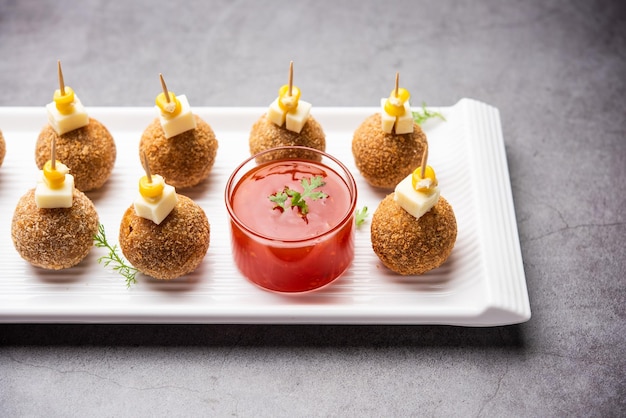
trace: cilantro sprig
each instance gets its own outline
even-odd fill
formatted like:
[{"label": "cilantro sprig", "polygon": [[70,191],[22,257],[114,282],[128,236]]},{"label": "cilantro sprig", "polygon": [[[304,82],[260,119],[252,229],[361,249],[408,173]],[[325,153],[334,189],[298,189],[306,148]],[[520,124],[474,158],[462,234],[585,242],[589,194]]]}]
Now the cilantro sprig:
[{"label": "cilantro sprig", "polygon": [[133,284],[137,284],[136,275],[139,271],[130,265],[128,265],[124,259],[117,252],[118,248],[117,245],[112,245],[108,243],[103,224],[98,224],[98,232],[94,237],[95,246],[99,248],[105,248],[109,250],[109,254],[99,257],[97,261],[107,267],[111,265],[113,270],[124,276],[126,280],[126,284],[128,288]]},{"label": "cilantro sprig", "polygon": [[357,227],[361,226],[364,223],[368,216],[368,208],[369,207],[365,206],[361,209],[357,209],[355,212],[355,222]]},{"label": "cilantro sprig", "polygon": [[269,196],[268,199],[276,205],[272,208],[284,212],[288,206],[297,208],[299,214],[306,222],[307,220],[306,216],[309,212],[309,208],[306,199],[315,200],[327,198],[329,196],[325,193],[316,189],[322,187],[326,184],[324,181],[322,176],[318,175],[311,179],[303,178],[301,179],[300,184],[303,189],[302,193],[287,186],[285,186],[283,190],[275,193]]},{"label": "cilantro sprig", "polygon": [[423,102],[421,111],[413,111],[412,113],[414,121],[419,125],[421,125],[427,120],[433,118],[438,118],[444,121],[446,121],[445,117],[439,112],[430,111],[426,108],[426,104],[427,103]]}]

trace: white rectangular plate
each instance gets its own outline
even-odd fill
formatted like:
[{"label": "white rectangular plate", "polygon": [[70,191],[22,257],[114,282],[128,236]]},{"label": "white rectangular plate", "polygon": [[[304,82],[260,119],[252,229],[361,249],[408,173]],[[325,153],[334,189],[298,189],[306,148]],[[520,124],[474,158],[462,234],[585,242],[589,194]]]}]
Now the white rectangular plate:
[{"label": "white rectangular plate", "polygon": [[[249,129],[266,109],[260,108],[194,108],[195,112],[213,127],[219,142],[218,156],[209,179],[193,189],[180,191],[193,199],[205,210],[211,225],[211,246],[201,266],[193,274],[171,281],[159,281],[139,274],[137,284],[127,288],[123,277],[97,262],[106,250],[96,248],[76,267],[62,271],[48,271],[33,267],[19,257],[13,246],[10,231],[14,208],[20,196],[34,186],[38,172],[34,160],[34,147],[39,132],[46,122],[45,108],[0,108],[0,127],[7,143],[7,154],[0,170],[0,322],[109,323],[331,323],[354,324],[440,324],[474,326],[494,326],[524,322],[531,317],[498,109],[470,99],[463,99],[453,106],[432,109],[441,112],[447,120],[430,119],[423,126],[429,138],[429,162],[436,169],[442,194],[453,206],[458,221],[458,239],[452,255],[443,266],[422,276],[405,277],[396,275],[385,268],[371,249],[368,220],[357,231],[354,263],[336,283],[316,292],[298,295],[284,295],[263,291],[243,278],[233,263],[230,250],[230,237],[223,195],[226,181],[235,166],[247,157]],[[87,194],[94,202],[109,239],[116,243],[122,214],[137,195],[137,180],[143,174],[138,155],[138,144],[142,131],[156,115],[153,108],[93,108],[88,108],[90,115],[107,126],[116,141],[117,159],[113,174],[102,190]],[[352,170],[358,185],[358,207],[367,206],[372,214],[386,193],[370,187],[355,169],[351,149],[352,134],[359,124],[378,108],[313,108],[312,114],[322,124],[327,136],[327,152],[339,158]]]}]

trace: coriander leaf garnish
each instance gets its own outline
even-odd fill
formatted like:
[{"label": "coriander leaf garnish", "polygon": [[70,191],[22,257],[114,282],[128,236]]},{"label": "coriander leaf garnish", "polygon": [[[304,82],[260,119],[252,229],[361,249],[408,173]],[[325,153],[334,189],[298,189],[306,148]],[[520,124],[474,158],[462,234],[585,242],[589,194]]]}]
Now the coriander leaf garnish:
[{"label": "coriander leaf garnish", "polygon": [[319,175],[314,177],[310,182],[305,178],[301,179],[301,184],[304,190],[304,196],[315,200],[327,197],[327,195],[320,191],[313,191],[316,189],[325,185],[325,183],[322,176]]},{"label": "coriander leaf garnish", "polygon": [[439,118],[444,121],[446,121],[445,117],[439,112],[430,111],[426,108],[426,104],[427,103],[423,102],[421,111],[416,111],[412,112],[413,118],[415,122],[419,125],[423,124],[427,120],[433,118]]},{"label": "coriander leaf garnish", "polygon": [[133,284],[137,284],[136,275],[139,270],[125,263],[127,262],[117,253],[118,248],[116,244],[112,246],[108,243],[105,232],[104,225],[99,223],[98,228],[98,232],[94,237],[95,246],[99,248],[105,248],[109,250],[108,254],[99,258],[98,259],[98,263],[102,263],[106,267],[112,264],[112,269],[126,278],[126,284],[128,288]]},{"label": "coriander leaf garnish", "polygon": [[286,193],[291,197],[291,205],[299,207],[301,215],[306,215],[308,212],[308,206],[305,200],[307,198],[314,200],[322,199],[328,196],[323,192],[314,190],[325,185],[323,177],[318,175],[309,181],[305,178],[301,179],[301,184],[303,188],[303,193],[292,190]]},{"label": "coriander leaf garnish", "polygon": [[321,191],[316,191],[317,188],[323,187],[325,183],[322,176],[318,175],[311,179],[303,178],[299,181],[304,191],[300,192],[285,186],[283,190],[275,193],[268,197],[275,205],[273,209],[277,209],[283,212],[286,208],[287,199],[290,198],[289,206],[297,208],[300,215],[305,221],[307,220],[306,216],[309,212],[309,208],[306,199],[315,200],[326,198],[328,195]]},{"label": "coriander leaf garnish", "polygon": [[357,209],[355,213],[355,222],[357,227],[358,227],[364,223],[369,214],[368,215],[368,210],[367,206],[365,206],[361,209]]},{"label": "coriander leaf garnish", "polygon": [[288,197],[287,193],[286,192],[287,188],[285,188],[285,190],[281,192],[277,192],[274,194],[269,196],[269,200],[275,203],[276,204],[274,208],[274,209],[278,209],[282,211],[281,212],[285,210],[285,203]]}]

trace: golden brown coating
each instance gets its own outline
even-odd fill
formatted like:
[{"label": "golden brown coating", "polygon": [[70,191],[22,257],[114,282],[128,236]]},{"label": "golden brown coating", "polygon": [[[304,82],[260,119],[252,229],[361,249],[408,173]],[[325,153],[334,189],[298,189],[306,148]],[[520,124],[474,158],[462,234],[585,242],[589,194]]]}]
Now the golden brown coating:
[{"label": "golden brown coating", "polygon": [[[249,140],[249,146],[251,155],[255,155],[259,152],[269,149],[282,146],[303,146],[316,149],[321,151],[325,151],[326,143],[325,134],[320,124],[310,115],[299,134],[289,130],[284,127],[279,127],[263,115],[255,123],[251,129]],[[319,154],[312,153],[305,150],[290,151],[284,151],[267,154],[261,158],[257,158],[258,163],[279,159],[288,158],[298,158],[318,161],[322,160]]]},{"label": "golden brown coating", "polygon": [[3,136],[2,131],[0,131],[0,166],[1,166],[4,160],[6,153],[6,143]]},{"label": "golden brown coating", "polygon": [[371,229],[371,236],[372,248],[384,265],[393,271],[402,275],[419,275],[438,267],[448,258],[455,244],[457,233],[456,219],[452,207],[443,197],[439,197],[437,204],[429,211],[418,219],[406,212],[394,199],[394,192],[385,197],[376,210],[372,218]]},{"label": "golden brown coating", "polygon": [[35,158],[38,168],[42,169],[44,164],[51,158],[51,151],[52,139],[56,137],[56,151],[57,159],[69,167],[70,173],[74,176],[76,188],[84,192],[97,189],[103,186],[110,176],[116,159],[116,148],[114,140],[107,128],[95,119],[90,118],[87,126],[79,128],[61,135],[57,134],[49,124],[43,128],[36,143]]},{"label": "golden brown coating", "polygon": [[47,269],[58,270],[68,268],[77,264],[87,256],[93,245],[93,241],[98,229],[99,219],[94,205],[88,197],[78,190],[74,188],[73,197],[73,204],[71,208],[41,209],[36,206],[34,195],[35,188],[23,195],[19,200],[13,216],[11,232],[14,245],[21,257],[35,266]]},{"label": "golden brown coating", "polygon": [[142,135],[139,146],[139,155],[143,166],[144,164],[143,153],[145,153],[151,172],[161,175],[169,185],[179,188],[193,187],[208,177],[216,158],[218,143],[215,134],[210,125],[198,116],[194,115],[197,127],[170,138],[166,138],[162,127],[159,118],[155,118],[151,124],[146,128]]},{"label": "golden brown coating", "polygon": [[354,132],[352,144],[352,150],[356,165],[361,174],[371,186],[387,189],[391,189],[420,165],[423,152],[427,144],[426,136],[418,124],[414,123],[414,129],[412,133],[398,135],[394,133],[388,134],[381,129],[381,113],[375,113],[367,118]]},{"label": "golden brown coating", "polygon": [[170,214],[158,225],[150,220],[137,216],[132,204],[125,212],[120,225],[119,241],[121,249],[124,255],[133,266],[143,273],[158,279],[173,279],[189,273],[196,269],[206,254],[209,246],[210,238],[210,226],[204,211],[191,199],[182,195],[177,195],[177,204]]}]

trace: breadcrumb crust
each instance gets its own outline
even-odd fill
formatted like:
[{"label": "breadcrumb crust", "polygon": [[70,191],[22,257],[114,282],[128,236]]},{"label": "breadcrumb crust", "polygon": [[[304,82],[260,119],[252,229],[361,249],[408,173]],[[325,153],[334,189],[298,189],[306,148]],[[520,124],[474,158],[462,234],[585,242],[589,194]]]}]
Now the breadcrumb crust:
[{"label": "breadcrumb crust", "polygon": [[426,136],[418,124],[414,123],[414,131],[409,134],[396,135],[395,133],[388,134],[382,131],[380,113],[375,113],[367,118],[354,132],[352,143],[352,151],[356,165],[360,173],[371,186],[386,189],[392,189],[416,168],[420,165],[424,150],[427,145],[427,140]]},{"label": "breadcrumb crust", "polygon": [[170,280],[192,272],[197,268],[208,251],[210,239],[210,226],[205,213],[192,199],[179,194],[177,204],[170,214],[158,225],[150,220],[137,216],[133,204],[125,211],[120,225],[119,238],[120,247],[124,255],[133,266],[143,273],[158,279]]},{"label": "breadcrumb crust", "polygon": [[371,238],[372,248],[384,265],[393,271],[402,275],[419,275],[438,267],[447,260],[455,244],[457,233],[457,223],[452,207],[444,198],[440,197],[436,205],[424,215],[417,219],[404,210],[394,199],[394,192],[385,197],[378,207],[373,216],[371,224]]},{"label": "breadcrumb crust", "polygon": [[98,229],[99,218],[93,203],[86,195],[75,188],[73,194],[73,204],[71,208],[41,209],[36,206],[34,195],[35,189],[30,189],[18,202],[12,219],[11,234],[14,245],[21,257],[33,265],[47,269],[58,270],[68,268],[77,264],[87,256],[93,245],[93,241]]},{"label": "breadcrumb crust", "polygon": [[178,188],[187,188],[195,186],[208,177],[214,164],[218,148],[218,142],[211,126],[197,115],[193,115],[196,121],[196,128],[167,139],[162,128],[159,118],[155,118],[151,124],[145,129],[140,140],[139,149],[140,160],[145,169],[143,154],[145,153],[151,172],[162,176],[168,184]]},{"label": "breadcrumb crust", "polygon": [[[297,133],[278,126],[269,120],[264,113],[255,123],[252,127],[249,138],[249,148],[252,156],[262,151],[282,146],[303,146],[323,151],[325,151],[326,145],[325,133],[317,120],[310,116],[304,125],[300,133]],[[317,154],[308,152],[304,150],[289,151],[267,154],[257,159],[257,163],[286,158],[298,158],[317,161],[321,161],[321,157]]]},{"label": "breadcrumb crust", "polygon": [[56,150],[57,160],[68,166],[75,180],[75,187],[84,192],[98,189],[102,187],[111,175],[116,158],[116,148],[114,140],[107,128],[95,119],[90,118],[87,126],[79,128],[61,135],[57,134],[49,124],[43,128],[36,143],[35,156],[37,166],[40,170],[51,157],[52,138],[56,138]]},{"label": "breadcrumb crust", "polygon": [[6,143],[3,136],[2,131],[0,131],[0,166],[1,166],[4,160],[6,153]]}]

